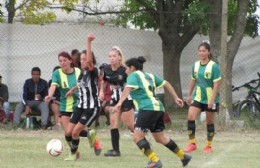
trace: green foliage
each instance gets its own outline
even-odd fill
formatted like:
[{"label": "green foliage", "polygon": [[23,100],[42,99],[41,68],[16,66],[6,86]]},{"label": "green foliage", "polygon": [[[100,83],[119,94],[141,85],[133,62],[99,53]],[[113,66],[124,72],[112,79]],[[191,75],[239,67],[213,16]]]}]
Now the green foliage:
[{"label": "green foliage", "polygon": [[188,8],[184,10],[184,13],[186,13],[188,17],[188,20],[189,24],[198,23],[199,23],[200,27],[200,34],[207,35],[207,34],[209,30],[209,21],[210,11],[211,11],[210,7],[208,3],[199,1],[200,0],[196,0],[190,3]]},{"label": "green foliage", "polygon": [[[247,15],[247,25],[244,34],[249,36],[251,37],[255,37],[259,35],[258,32],[258,26],[260,23],[259,18],[260,17],[254,14],[256,11],[258,6],[257,0],[251,0],[250,3]],[[238,8],[237,3],[238,0],[229,0],[228,7],[228,35],[232,35],[234,31],[235,23],[235,19],[237,16],[237,12]]]},{"label": "green foliage", "polygon": [[[115,21],[115,24],[118,25],[125,27],[126,27],[127,23],[129,22],[137,27],[141,29],[158,29],[158,25],[156,23],[153,17],[147,12],[140,12],[148,8],[155,9],[155,4],[153,0],[149,0],[143,1],[146,5],[147,6],[144,6],[140,4],[133,0],[130,0],[125,2],[124,7],[119,11],[123,12],[119,16]],[[124,12],[128,11],[125,14]]]},{"label": "green foliage", "polygon": [[[120,14],[118,18],[115,20],[115,24],[121,26],[126,27],[127,23],[129,22],[141,29],[152,29],[156,30],[159,28],[159,24],[154,20],[154,17],[152,17],[152,13],[156,14],[156,12],[160,12],[156,8],[158,1],[147,0],[143,0],[141,4],[133,0],[128,0],[122,8],[121,11],[127,11],[131,13]],[[185,33],[182,30],[182,26],[186,24],[190,24],[199,23],[200,27],[200,34],[207,35],[209,30],[209,21],[210,23],[209,17],[211,13],[210,4],[209,6],[209,1],[195,0],[190,0],[189,2],[185,0],[187,6],[183,6],[182,15],[182,20],[180,24],[180,33]],[[251,37],[255,37],[259,35],[258,34],[259,16],[255,15],[254,13],[258,7],[257,0],[251,0],[247,16],[247,26],[245,32],[245,34]],[[235,28],[234,23],[235,25],[235,20],[237,16],[237,7],[238,0],[228,0],[228,34],[231,35],[233,34]],[[164,5],[166,6],[169,4],[165,3]],[[176,2],[173,0],[173,4]]]},{"label": "green foliage", "polygon": [[0,4],[0,23],[4,22],[3,21],[3,15],[2,8],[2,4]]},{"label": "green foliage", "polygon": [[54,13],[50,12],[44,12],[42,13],[27,13],[27,14],[26,16],[25,14],[24,23],[29,24],[38,24],[42,25],[51,23],[55,21],[56,19],[56,15]]}]

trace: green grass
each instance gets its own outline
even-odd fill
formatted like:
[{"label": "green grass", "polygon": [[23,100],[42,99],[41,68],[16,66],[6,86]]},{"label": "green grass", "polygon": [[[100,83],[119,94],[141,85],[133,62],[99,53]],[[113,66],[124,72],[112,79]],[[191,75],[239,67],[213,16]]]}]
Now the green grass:
[{"label": "green grass", "polygon": [[[86,138],[81,138],[80,146],[81,158],[74,162],[67,162],[63,160],[68,156],[69,151],[64,139],[62,131],[45,131],[11,130],[1,129],[0,134],[0,159],[1,167],[6,168],[11,168],[15,167],[28,168],[47,168],[57,167],[66,168],[71,168],[75,167],[80,168],[109,168],[114,167],[121,168],[138,168],[144,167],[147,163],[147,159],[139,150],[132,140],[130,133],[126,130],[121,130],[121,139],[120,143],[122,156],[114,158],[107,158],[103,156],[103,153],[111,148],[110,135],[109,129],[103,128],[98,130],[98,135],[102,143],[103,150],[101,156],[95,156],[93,151],[90,147]],[[197,135],[198,150],[192,154],[193,158],[188,167],[193,168],[203,167],[220,168],[243,168],[245,167],[256,168],[260,167],[259,153],[260,145],[260,131],[240,132],[216,132],[213,145],[214,147],[214,153],[206,155],[202,153],[202,150],[206,136],[204,124],[198,124]],[[182,167],[181,163],[177,157],[163,146],[155,143],[150,134],[148,134],[147,138],[151,143],[153,148],[163,162],[164,168],[177,167]],[[49,140],[54,138],[58,138],[62,140],[64,145],[64,150],[62,154],[55,158],[48,155],[46,151],[46,145]],[[187,144],[187,138],[186,131],[183,129],[172,128],[165,131],[167,135],[174,139],[179,146],[183,149]],[[173,118],[173,125],[178,125]]]}]

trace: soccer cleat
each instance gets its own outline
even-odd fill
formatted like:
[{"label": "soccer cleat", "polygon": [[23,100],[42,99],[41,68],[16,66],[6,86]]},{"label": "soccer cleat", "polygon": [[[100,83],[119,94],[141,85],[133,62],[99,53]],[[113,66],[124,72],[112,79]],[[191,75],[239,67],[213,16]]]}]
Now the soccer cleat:
[{"label": "soccer cleat", "polygon": [[156,162],[150,161],[149,160],[147,167],[145,168],[162,168],[162,162],[160,160]]},{"label": "soccer cleat", "polygon": [[114,157],[121,156],[121,153],[119,151],[113,150],[108,150],[110,151],[106,151],[108,152],[104,154],[104,156],[109,157]]},{"label": "soccer cleat", "polygon": [[99,156],[101,152],[101,148],[100,141],[97,139],[96,138],[94,145],[93,144],[94,148],[94,151],[96,156]]},{"label": "soccer cleat", "polygon": [[203,153],[208,154],[208,153],[212,153],[213,152],[212,147],[208,146],[205,146],[203,149]]},{"label": "soccer cleat", "polygon": [[74,154],[70,153],[68,158],[65,159],[65,161],[76,161],[77,159],[77,154],[76,153]]},{"label": "soccer cleat", "polygon": [[94,130],[90,130],[89,133],[88,138],[90,146],[92,149],[94,146],[94,144],[96,140],[96,131]]},{"label": "soccer cleat", "polygon": [[184,159],[181,160],[183,166],[184,168],[187,164],[188,166],[188,164],[190,161],[192,157],[193,156],[187,155],[189,154],[184,154]]},{"label": "soccer cleat", "polygon": [[185,153],[189,153],[196,150],[196,144],[189,144],[184,150]]}]

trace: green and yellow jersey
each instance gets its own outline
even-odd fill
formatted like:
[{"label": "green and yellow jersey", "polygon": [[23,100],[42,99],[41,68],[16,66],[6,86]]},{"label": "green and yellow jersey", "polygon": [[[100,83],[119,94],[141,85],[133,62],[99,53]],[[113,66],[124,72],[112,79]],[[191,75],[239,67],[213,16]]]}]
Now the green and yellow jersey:
[{"label": "green and yellow jersey", "polygon": [[[213,93],[214,82],[216,82],[220,80],[221,79],[221,75],[219,66],[213,61],[210,60],[206,65],[202,65],[201,66],[200,61],[195,62],[192,69],[192,80],[196,80],[196,84],[192,95],[192,99],[204,104],[208,104],[210,100]],[[215,103],[219,103],[219,95],[217,95],[215,99]]]},{"label": "green and yellow jersey", "polygon": [[57,85],[55,86],[59,87],[60,95],[60,107],[59,107],[61,112],[73,112],[73,109],[77,106],[78,92],[79,91],[75,91],[73,95],[67,98],[65,96],[66,94],[69,90],[77,85],[77,81],[81,71],[79,68],[74,67],[74,71],[70,74],[67,74],[63,72],[61,68],[58,69],[53,72],[52,77],[52,85]]},{"label": "green and yellow jersey", "polygon": [[165,81],[158,77],[152,74],[143,72],[141,71],[135,71],[130,74],[127,78],[127,82],[126,87],[131,87],[132,89],[130,93],[131,96],[133,100],[136,110],[153,111],[164,111],[164,108],[162,103],[159,99],[155,94],[155,89],[161,87],[165,84]]}]

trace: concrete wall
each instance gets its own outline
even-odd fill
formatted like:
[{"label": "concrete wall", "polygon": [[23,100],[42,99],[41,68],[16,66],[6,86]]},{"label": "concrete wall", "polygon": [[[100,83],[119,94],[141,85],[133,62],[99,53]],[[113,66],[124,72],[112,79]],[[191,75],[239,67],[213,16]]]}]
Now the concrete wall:
[{"label": "concrete wall", "polygon": [[[84,49],[86,37],[91,32],[95,32],[96,38],[93,44],[93,50],[97,58],[98,65],[108,61],[108,53],[114,44],[121,48],[126,58],[141,56],[145,56],[148,61],[145,66],[145,70],[163,76],[161,39],[156,32],[146,31],[130,30],[97,25],[77,25],[61,24],[38,26],[40,25],[25,25],[17,23],[12,25],[4,24],[0,24],[0,73],[3,77],[3,82],[8,85],[10,94],[10,101],[19,101],[21,98],[21,93],[24,80],[31,77],[30,73],[32,66],[39,66],[42,70],[42,78],[49,80],[54,66],[58,65],[57,55],[62,51],[70,52],[72,49],[76,48],[80,50]],[[257,77],[256,72],[260,72],[260,44],[260,39],[244,38],[235,61],[233,69],[233,85],[240,85],[247,81]],[[184,96],[187,94],[188,83],[190,79],[191,65],[198,59],[197,52],[197,47],[202,41],[209,38],[202,36],[196,36],[185,49],[182,54],[181,63],[181,77]]]}]

